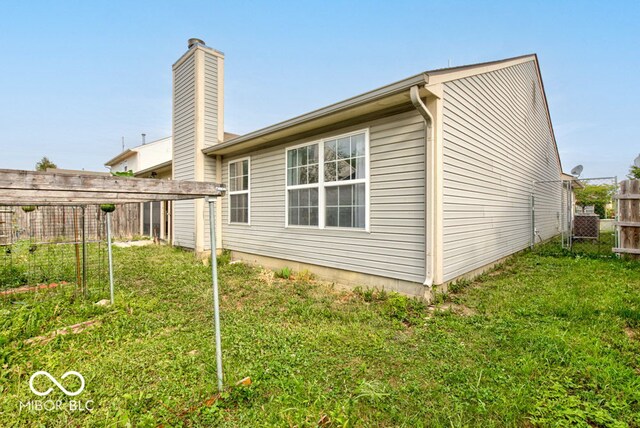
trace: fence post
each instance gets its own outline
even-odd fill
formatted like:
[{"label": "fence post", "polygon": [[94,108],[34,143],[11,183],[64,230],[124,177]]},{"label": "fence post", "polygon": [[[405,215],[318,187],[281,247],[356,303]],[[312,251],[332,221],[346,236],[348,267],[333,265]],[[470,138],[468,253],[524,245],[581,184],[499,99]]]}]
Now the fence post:
[{"label": "fence post", "polygon": [[621,182],[620,189],[617,197],[620,208],[620,215],[618,225],[620,228],[620,240],[619,247],[614,249],[615,253],[626,254],[626,258],[640,260],[640,180],[626,180]]},{"label": "fence post", "polygon": [[110,285],[110,302],[112,306],[114,303],[114,284],[113,265],[112,254],[111,231],[111,213],[107,211],[106,215],[107,229],[107,238],[108,260],[109,277]]},{"label": "fence post", "polygon": [[222,356],[221,345],[220,319],[219,314],[219,303],[218,286],[217,263],[216,246],[215,223],[215,197],[207,197],[206,201],[209,205],[210,246],[211,254],[212,281],[213,291],[214,317],[215,340],[216,348],[216,359],[217,379],[218,391],[222,393],[223,387]]},{"label": "fence post", "polygon": [[87,259],[88,255],[87,251],[86,226],[86,207],[82,205],[82,246],[83,250],[82,269],[82,285],[83,295],[85,298],[88,296],[87,283]]},{"label": "fence post", "polygon": [[[616,199],[616,202],[614,218],[614,247],[616,248],[620,247],[620,227],[618,223],[620,220],[620,216],[619,212],[620,206],[620,199]],[[618,185],[618,179],[615,175],[615,189],[616,193],[620,192]],[[618,253],[615,254],[619,259],[621,255]]]}]

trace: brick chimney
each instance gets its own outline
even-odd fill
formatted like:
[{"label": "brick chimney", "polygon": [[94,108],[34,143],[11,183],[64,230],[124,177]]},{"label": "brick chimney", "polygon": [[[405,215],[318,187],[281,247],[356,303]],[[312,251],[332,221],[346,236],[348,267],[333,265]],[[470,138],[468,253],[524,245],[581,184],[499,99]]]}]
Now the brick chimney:
[{"label": "brick chimney", "polygon": [[[188,40],[188,50],[173,66],[173,179],[216,182],[215,159],[202,154],[202,149],[222,142],[224,133],[223,82],[224,54],[209,47],[200,39],[193,38]],[[209,249],[208,208],[202,199],[193,201],[175,201],[173,211],[173,245],[194,249],[198,253]]]}]

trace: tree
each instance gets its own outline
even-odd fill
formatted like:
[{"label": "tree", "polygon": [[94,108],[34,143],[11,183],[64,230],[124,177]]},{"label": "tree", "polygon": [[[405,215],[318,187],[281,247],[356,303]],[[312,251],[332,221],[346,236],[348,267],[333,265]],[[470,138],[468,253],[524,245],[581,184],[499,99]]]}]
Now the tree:
[{"label": "tree", "polygon": [[605,218],[606,206],[612,202],[612,197],[615,192],[615,186],[606,184],[592,185],[587,184],[582,188],[575,188],[575,194],[576,204],[582,207],[593,205],[595,213],[599,214],[600,218]]},{"label": "tree", "polygon": [[629,174],[626,176],[630,179],[640,179],[640,167],[638,167],[634,165],[633,165],[631,166],[630,167]]},{"label": "tree", "polygon": [[49,168],[55,169],[58,166],[48,159],[49,158],[45,156],[38,162],[37,162],[35,167],[37,171],[45,171]]}]

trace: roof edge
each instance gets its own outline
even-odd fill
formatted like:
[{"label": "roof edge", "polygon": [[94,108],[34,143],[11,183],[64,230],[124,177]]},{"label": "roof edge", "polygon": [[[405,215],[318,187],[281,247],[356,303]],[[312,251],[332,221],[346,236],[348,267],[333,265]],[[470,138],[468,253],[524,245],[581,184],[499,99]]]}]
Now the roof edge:
[{"label": "roof edge", "polygon": [[126,150],[122,152],[104,164],[105,167],[110,167],[114,165],[114,164],[123,160],[129,155],[135,152],[131,149],[126,149]]},{"label": "roof edge", "polygon": [[143,169],[145,170],[138,171],[134,171],[134,176],[143,175],[151,172],[169,167],[171,167],[173,163],[173,160],[169,160],[159,164]]},{"label": "roof edge", "polygon": [[246,134],[231,139],[222,143],[204,149],[203,153],[208,154],[212,153],[220,149],[257,138],[271,133],[297,125],[328,115],[352,108],[366,103],[373,102],[382,98],[402,92],[417,84],[428,84],[428,75],[425,73],[420,73],[406,79],[389,84],[384,86],[330,105],[307,113]]},{"label": "roof edge", "polygon": [[[533,53],[499,60],[426,71],[410,77],[381,87],[330,105],[257,130],[231,139],[202,150],[205,155],[214,154],[218,151],[298,125],[371,102],[403,92],[415,85],[425,85],[445,82],[508,67],[530,61],[535,61],[544,95],[544,87],[540,74],[537,55]],[[550,117],[546,103],[546,94],[544,97],[550,125]],[[551,127],[552,136],[555,145],[555,137]]]}]

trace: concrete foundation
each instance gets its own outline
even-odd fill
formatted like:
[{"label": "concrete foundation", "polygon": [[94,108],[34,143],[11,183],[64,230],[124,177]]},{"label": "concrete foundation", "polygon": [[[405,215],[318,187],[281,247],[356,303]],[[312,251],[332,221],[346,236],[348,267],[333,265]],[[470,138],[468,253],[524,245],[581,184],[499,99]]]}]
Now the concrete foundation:
[{"label": "concrete foundation", "polygon": [[307,270],[322,280],[333,282],[338,286],[342,285],[351,289],[356,287],[369,288],[373,288],[390,292],[395,292],[412,297],[416,297],[430,301],[432,297],[430,288],[422,284],[418,283],[373,275],[293,261],[235,251],[231,251],[231,256],[232,260],[240,260],[246,263],[265,267],[273,270],[277,270],[287,267],[296,272]]}]

